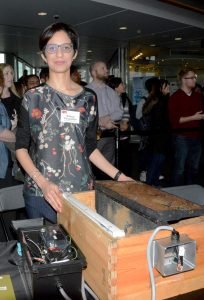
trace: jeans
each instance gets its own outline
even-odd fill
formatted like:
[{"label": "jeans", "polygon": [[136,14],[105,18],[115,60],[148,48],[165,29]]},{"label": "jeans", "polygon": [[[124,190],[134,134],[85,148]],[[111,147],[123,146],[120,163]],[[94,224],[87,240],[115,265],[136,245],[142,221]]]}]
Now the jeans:
[{"label": "jeans", "polygon": [[165,159],[165,155],[161,153],[153,153],[151,157],[149,163],[147,171],[147,178],[146,183],[150,185],[159,186],[159,178],[161,170],[162,165]]},{"label": "jeans", "polygon": [[24,193],[25,205],[28,218],[44,218],[53,223],[56,223],[57,221],[57,216],[56,212],[43,197],[39,196],[35,196],[29,195]]},{"label": "jeans", "polygon": [[[174,163],[173,178],[172,182],[174,186],[176,186],[184,184],[191,184],[195,183],[198,173],[200,160],[202,152],[202,149],[201,142],[200,138],[194,138],[182,136],[175,136],[173,141],[174,151]],[[185,174],[185,179],[184,177]]]}]

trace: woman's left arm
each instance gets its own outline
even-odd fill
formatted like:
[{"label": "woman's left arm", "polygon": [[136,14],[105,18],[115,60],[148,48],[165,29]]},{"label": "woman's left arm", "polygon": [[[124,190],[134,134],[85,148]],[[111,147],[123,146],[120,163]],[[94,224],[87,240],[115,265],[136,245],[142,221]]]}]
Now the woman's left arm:
[{"label": "woman's left arm", "polygon": [[[98,168],[109,176],[113,179],[115,178],[116,174],[118,174],[119,170],[110,163],[102,154],[98,149],[95,149],[91,154],[89,157],[89,160]],[[133,179],[127,176],[121,172],[120,176],[117,179],[117,181],[133,181]]]}]

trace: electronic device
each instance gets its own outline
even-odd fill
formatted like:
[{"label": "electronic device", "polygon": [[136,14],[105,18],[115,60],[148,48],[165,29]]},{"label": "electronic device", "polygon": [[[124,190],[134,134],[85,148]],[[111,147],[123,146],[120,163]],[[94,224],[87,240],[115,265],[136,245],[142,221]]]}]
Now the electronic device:
[{"label": "electronic device", "polygon": [[45,225],[37,227],[19,229],[20,240],[23,252],[24,276],[30,289],[32,298],[35,299],[43,299],[47,296],[51,300],[63,299],[59,292],[63,287],[63,289],[71,299],[78,300],[82,300],[81,293],[82,271],[86,266],[86,261],[84,256],[69,234],[64,229],[61,225],[56,224],[52,225]]}]

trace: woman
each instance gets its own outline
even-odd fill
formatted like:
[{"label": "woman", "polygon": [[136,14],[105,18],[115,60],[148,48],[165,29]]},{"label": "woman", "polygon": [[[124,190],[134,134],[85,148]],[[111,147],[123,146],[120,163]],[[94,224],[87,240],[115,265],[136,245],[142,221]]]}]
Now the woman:
[{"label": "woman", "polygon": [[3,91],[1,96],[2,102],[3,103],[5,107],[9,117],[12,123],[14,123],[17,116],[20,110],[21,102],[21,100],[16,90],[13,79],[14,79],[14,71],[12,67],[8,64],[1,63],[0,65],[0,69],[3,73],[4,79],[4,84]]},{"label": "woman", "polygon": [[168,110],[167,101],[168,99],[169,85],[168,81],[160,80],[158,78],[157,84],[155,84],[153,89],[144,105],[143,110],[143,115],[147,117],[149,121],[149,129],[151,132],[148,140],[149,142],[148,146],[149,154],[149,158],[147,172],[147,178],[146,183],[152,185],[159,186],[159,179],[164,160],[165,160],[166,153],[169,147],[169,140],[170,142],[168,131],[169,133]]},{"label": "woman", "polygon": [[[121,100],[121,105],[123,109],[123,115],[119,125],[120,131],[124,132],[131,128],[130,127],[129,123],[130,119],[130,107],[131,103],[125,91],[125,85],[120,77],[111,77],[108,82],[108,85],[115,90]],[[131,169],[130,162],[130,153],[129,136],[122,134],[121,134],[119,142],[118,157],[118,165],[121,170],[127,174],[130,174]]]},{"label": "woman", "polygon": [[[15,142],[15,137],[14,133],[10,130],[11,126],[11,123],[4,106],[0,99],[0,188],[2,188],[11,185],[9,184],[8,175],[8,167],[9,161],[8,150],[5,144],[5,142],[9,143],[11,142]],[[0,94],[2,93],[4,84],[4,79],[2,71],[0,69]]]},{"label": "woman", "polygon": [[39,45],[42,52],[42,59],[48,64],[49,70],[49,78],[44,86],[37,87],[27,92],[24,97],[17,131],[16,154],[17,158],[27,174],[25,181],[24,193],[27,212],[30,218],[40,217],[44,217],[53,222],[56,222],[56,211],[61,213],[62,207],[62,192],[72,192],[89,190],[93,188],[93,180],[89,160],[107,174],[116,180],[122,181],[131,180],[120,172],[107,161],[96,148],[96,134],[98,117],[97,114],[97,104],[95,94],[90,90],[82,87],[70,79],[70,68],[72,61],[76,58],[78,49],[78,35],[71,27],[63,23],[56,23],[47,27],[40,36]]}]

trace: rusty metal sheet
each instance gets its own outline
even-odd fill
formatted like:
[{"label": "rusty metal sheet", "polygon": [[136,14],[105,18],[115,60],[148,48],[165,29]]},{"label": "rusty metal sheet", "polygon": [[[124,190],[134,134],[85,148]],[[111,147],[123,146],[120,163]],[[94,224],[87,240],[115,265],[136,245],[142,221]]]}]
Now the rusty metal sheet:
[{"label": "rusty metal sheet", "polygon": [[95,185],[96,191],[96,199],[97,197],[97,193],[102,193],[111,198],[115,201],[134,211],[139,213],[154,221],[159,222],[168,222],[204,215],[204,206],[199,205],[186,200],[181,198],[167,193],[155,188],[142,183],[138,181],[132,182],[124,182],[102,181],[97,181]]}]

